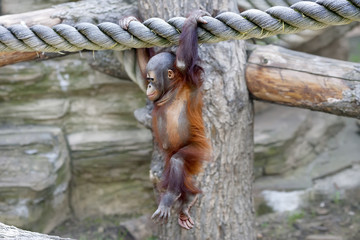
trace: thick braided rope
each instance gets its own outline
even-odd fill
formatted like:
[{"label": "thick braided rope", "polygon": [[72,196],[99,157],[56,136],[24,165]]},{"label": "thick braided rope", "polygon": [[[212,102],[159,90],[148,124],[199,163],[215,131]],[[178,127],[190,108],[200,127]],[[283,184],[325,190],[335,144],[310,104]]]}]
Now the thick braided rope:
[{"label": "thick braided rope", "polygon": [[[248,9],[254,9],[265,10],[271,7],[276,6],[283,6],[288,7],[296,3],[305,0],[238,0],[237,2],[239,7],[241,8]],[[316,0],[306,0],[304,1],[309,1],[316,2]],[[333,0],[335,1],[337,0]]]},{"label": "thick braided rope", "polygon": [[[157,18],[151,18],[142,23],[134,21],[130,22],[128,31],[124,30],[117,24],[106,22],[96,26],[89,23],[80,23],[73,26],[62,24],[57,25],[51,28],[46,26],[36,25],[29,28],[22,25],[14,25],[7,28],[0,26],[0,52],[18,51],[25,52],[31,51],[48,52],[91,50],[103,50],[107,49],[120,50],[158,46],[166,47],[178,44],[180,31],[186,18],[176,17],[167,21]],[[209,23],[200,25],[198,32],[200,43],[213,43],[235,39],[263,38],[279,34],[287,34],[299,32],[306,29],[317,30],[333,25],[340,25],[347,24],[353,21],[360,21],[360,0],[317,0],[316,2],[304,1],[295,3],[290,7],[277,6],[269,8],[265,12],[254,9],[245,11],[240,14],[229,12],[223,13],[214,18],[210,17],[203,17]]]}]

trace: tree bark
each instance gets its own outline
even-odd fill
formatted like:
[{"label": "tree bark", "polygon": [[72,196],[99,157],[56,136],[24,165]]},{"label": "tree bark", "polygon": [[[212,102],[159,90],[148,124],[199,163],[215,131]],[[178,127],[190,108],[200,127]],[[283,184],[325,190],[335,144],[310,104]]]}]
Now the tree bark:
[{"label": "tree bark", "polygon": [[247,85],[251,94],[257,99],[296,107],[307,108],[313,110],[325,112],[342,116],[360,118],[360,64],[336,60],[293,51],[279,47],[273,46],[253,46],[254,49],[250,55],[247,63],[246,74]]},{"label": "tree bark", "polygon": [[[177,223],[177,218],[173,214],[167,224],[159,226],[159,239],[184,239],[188,240],[195,239],[237,239],[248,240],[255,239],[253,226],[254,216],[252,197],[253,163],[253,109],[246,86],[244,75],[244,66],[246,59],[244,41],[231,41],[211,45],[203,44],[200,48],[200,54],[205,72],[203,117],[206,125],[207,133],[211,141],[213,149],[213,156],[211,161],[205,164],[203,173],[196,178],[203,192],[199,200],[192,209],[191,214],[196,222],[194,229],[187,231],[180,228]],[[176,16],[184,16],[193,10],[202,7],[211,13],[225,10],[237,12],[236,3],[230,0],[220,1],[201,0],[191,1],[170,0],[164,1],[140,0],[139,10],[143,18],[158,17],[165,19]],[[152,167],[151,175],[158,170]]]}]

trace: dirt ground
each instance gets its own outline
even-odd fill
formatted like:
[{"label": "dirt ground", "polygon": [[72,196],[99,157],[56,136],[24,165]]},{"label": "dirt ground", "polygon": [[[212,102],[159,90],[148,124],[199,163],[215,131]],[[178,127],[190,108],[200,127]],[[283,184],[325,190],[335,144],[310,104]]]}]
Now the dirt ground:
[{"label": "dirt ground", "polygon": [[256,218],[257,238],[259,240],[303,240],[308,239],[329,240],[360,240],[360,203],[357,201],[341,200],[336,198],[332,200],[315,202],[311,204],[311,206],[289,213],[272,213],[260,216]]},{"label": "dirt ground", "polygon": [[[126,228],[119,224],[127,219],[126,218],[118,215],[112,216],[90,217],[81,221],[76,219],[72,219],[68,220],[53,230],[49,235],[54,235],[64,237],[81,240],[137,240],[132,234],[128,232]],[[148,238],[147,240],[152,240],[157,238]]]},{"label": "dirt ground", "polygon": [[[342,200],[334,198],[333,200],[313,202],[310,206],[297,211],[285,213],[269,213],[256,217],[257,240],[315,240],[360,240],[360,201]],[[82,221],[73,219],[65,222],[50,234],[59,236],[82,240],[134,240],[133,235],[123,226],[120,223],[126,220],[126,217],[116,216],[107,216],[103,217],[96,217],[88,218]],[[148,237],[140,240],[156,240],[156,237]]]}]

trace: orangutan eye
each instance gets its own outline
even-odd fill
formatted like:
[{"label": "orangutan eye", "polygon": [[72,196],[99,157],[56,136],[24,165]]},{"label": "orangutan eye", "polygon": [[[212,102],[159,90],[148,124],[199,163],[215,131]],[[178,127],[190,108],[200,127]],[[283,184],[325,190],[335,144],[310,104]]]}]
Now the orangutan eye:
[{"label": "orangutan eye", "polygon": [[149,82],[154,82],[154,78],[147,77],[146,80]]}]

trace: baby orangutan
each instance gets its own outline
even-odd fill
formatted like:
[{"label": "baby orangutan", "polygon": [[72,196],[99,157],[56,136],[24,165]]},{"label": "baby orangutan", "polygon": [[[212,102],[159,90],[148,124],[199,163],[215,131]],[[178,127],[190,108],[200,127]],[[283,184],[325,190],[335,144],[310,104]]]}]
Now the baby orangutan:
[{"label": "baby orangutan", "polygon": [[[203,17],[210,14],[200,10],[191,13],[185,22],[180,37],[180,42],[176,54],[165,52],[160,53],[151,58],[146,67],[148,85],[147,90],[147,96],[154,104],[152,115],[152,126],[155,142],[164,154],[165,164],[162,179],[158,186],[161,193],[161,199],[158,208],[151,217],[155,220],[166,220],[170,215],[171,208],[177,200],[180,204],[178,222],[180,226],[186,229],[191,229],[195,223],[189,214],[189,210],[197,199],[197,194],[201,192],[195,185],[193,177],[202,170],[202,162],[208,160],[210,156],[210,146],[206,137],[202,115],[202,85],[203,81],[201,77],[203,70],[199,65],[197,23],[207,24]],[[137,20],[131,17],[122,20],[121,26],[126,29],[131,21]]]}]

